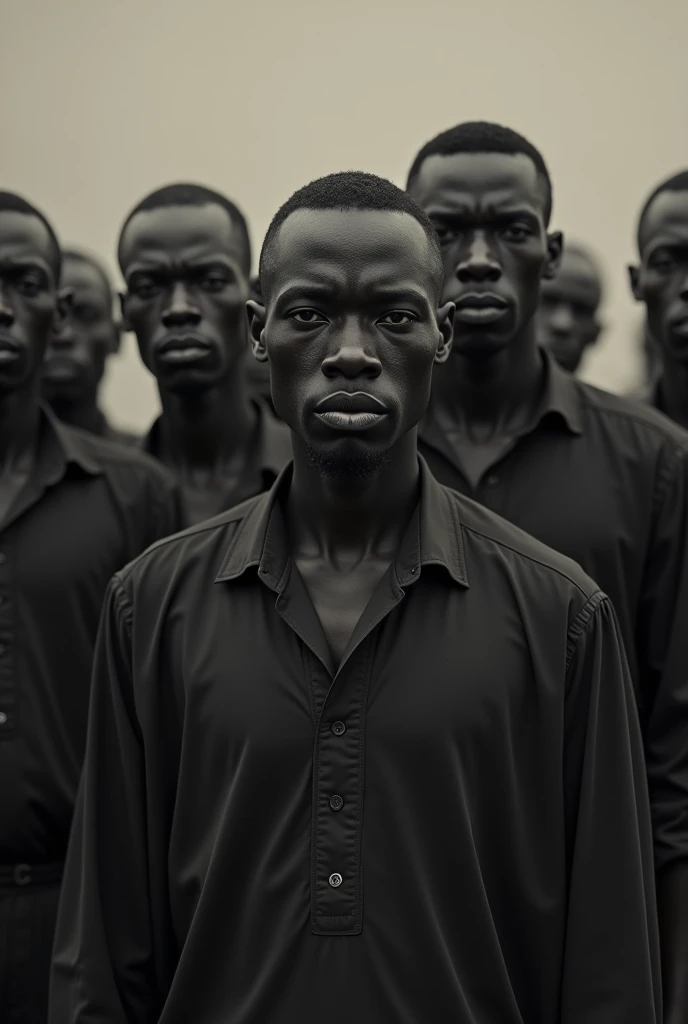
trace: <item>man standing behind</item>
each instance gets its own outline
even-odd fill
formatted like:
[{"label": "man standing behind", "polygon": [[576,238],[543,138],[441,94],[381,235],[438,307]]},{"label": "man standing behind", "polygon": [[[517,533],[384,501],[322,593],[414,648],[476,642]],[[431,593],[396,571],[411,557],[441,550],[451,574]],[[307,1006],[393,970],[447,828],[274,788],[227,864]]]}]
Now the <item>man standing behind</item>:
[{"label": "man standing behind", "polygon": [[102,437],[125,444],[137,443],[138,437],[112,427],[98,406],[98,392],[104,374],[107,357],[118,352],[121,338],[120,326],[115,319],[112,287],[105,271],[91,255],[67,249],[62,255],[61,285],[70,292],[70,302],[59,328],[51,337],[45,356],[42,377],[42,395],[61,421]]},{"label": "man standing behind", "polygon": [[630,268],[631,285],[635,298],[645,304],[647,312],[647,327],[651,340],[659,349],[661,369],[647,391],[646,398],[656,408],[684,427],[688,427],[688,171],[684,171],[661,184],[647,200],[639,218],[637,236],[640,264]]},{"label": "man standing behind", "polygon": [[244,305],[249,297],[250,244],[246,222],[237,207],[223,196],[197,185],[177,184],[160,189],[144,199],[128,216],[120,234],[118,257],[127,288],[121,302],[126,325],[135,332],[144,364],[157,378],[163,412],[143,445],[175,473],[182,486],[186,522],[196,523],[269,488],[290,455],[288,432],[266,405],[250,397],[243,365],[249,337]]},{"label": "man standing behind", "polygon": [[41,1024],[46,1018],[50,955],[62,870],[83,755],[93,653],[103,596],[110,576],[149,545],[178,528],[177,495],[168,473],[147,457],[61,424],[39,405],[41,368],[47,341],[55,325],[60,252],[54,232],[44,216],[19,196],[0,192],[0,1020],[5,1024]]},{"label": "man standing behind", "polygon": [[652,805],[668,1023],[683,1024],[688,1020],[688,697],[686,690],[688,647],[688,435],[652,409],[583,384],[560,369],[537,345],[536,315],[541,281],[555,276],[562,248],[562,234],[548,231],[552,200],[550,179],[542,155],[521,135],[497,125],[469,122],[443,133],[422,148],[411,169],[408,187],[435,225],[443,252],[445,276],[444,299],[456,303],[452,357],[435,374],[432,405],[423,428],[421,449],[439,480],[476,499],[583,566],[611,598],[616,609],[633,674],[644,734]]},{"label": "man standing behind", "polygon": [[649,810],[630,678],[610,603],[577,565],[435,481],[417,454],[417,426],[428,403],[433,365],[449,356],[453,303],[442,303],[442,258],[428,218],[404,192],[376,176],[352,172],[328,176],[301,189],[277,212],[260,257],[263,303],[250,303],[254,352],[270,362],[275,408],[291,429],[295,457],[271,491],[155,547],[114,578],[96,658],[86,763],[61,904],[51,991],[51,1024],[398,1024],[402,1021],[462,1024],[658,1024],[658,963]]},{"label": "man standing behind", "polygon": [[551,351],[558,364],[571,373],[576,373],[588,350],[597,343],[602,328],[598,317],[599,309],[602,299],[602,276],[595,260],[585,247],[574,243],[567,243],[563,250],[560,264],[554,277],[541,282],[539,306],[536,321],[538,342]]}]

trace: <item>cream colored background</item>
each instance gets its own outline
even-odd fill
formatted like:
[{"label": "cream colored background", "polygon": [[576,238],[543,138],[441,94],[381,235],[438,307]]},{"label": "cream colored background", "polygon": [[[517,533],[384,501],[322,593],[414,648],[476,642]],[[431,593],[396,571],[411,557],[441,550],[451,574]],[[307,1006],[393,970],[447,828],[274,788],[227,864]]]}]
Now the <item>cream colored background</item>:
[{"label": "cream colored background", "polygon": [[[0,18],[0,187],[20,191],[47,212],[64,242],[79,243],[102,253],[114,269],[114,243],[123,215],[148,191],[171,180],[194,179],[226,192],[247,211],[256,248],[273,212],[296,187],[323,173],[352,168],[374,171],[402,183],[414,152],[434,133],[464,119],[498,120],[526,134],[544,153],[555,182],[555,224],[596,246],[608,270],[607,318],[611,326],[604,344],[586,369],[587,378],[617,390],[633,383],[638,369],[632,339],[639,316],[628,295],[624,267],[632,253],[633,225],[641,200],[659,179],[688,165],[688,1],[676,0],[494,0],[470,3],[453,0],[244,0],[3,0]],[[113,362],[105,390],[106,406],[120,422],[142,427],[150,420],[157,402],[154,389],[128,337],[121,357]]]}]

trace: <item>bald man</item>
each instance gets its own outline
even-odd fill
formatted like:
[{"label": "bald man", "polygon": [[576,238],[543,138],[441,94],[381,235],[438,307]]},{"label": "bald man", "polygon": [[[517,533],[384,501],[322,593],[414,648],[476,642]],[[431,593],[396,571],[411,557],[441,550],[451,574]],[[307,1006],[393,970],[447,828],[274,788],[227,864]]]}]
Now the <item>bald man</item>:
[{"label": "bald man", "polygon": [[567,243],[562,254],[560,267],[554,278],[541,281],[539,310],[536,319],[537,339],[540,344],[551,351],[558,364],[570,373],[577,373],[588,350],[598,341],[602,328],[598,314],[603,295],[602,276],[597,262],[588,249],[578,243]]}]

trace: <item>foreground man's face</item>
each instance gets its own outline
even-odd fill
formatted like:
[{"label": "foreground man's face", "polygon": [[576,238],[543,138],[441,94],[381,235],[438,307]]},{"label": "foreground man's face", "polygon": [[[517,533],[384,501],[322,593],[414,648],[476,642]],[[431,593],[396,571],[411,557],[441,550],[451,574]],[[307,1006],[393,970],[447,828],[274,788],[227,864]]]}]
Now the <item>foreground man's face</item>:
[{"label": "foreground man's face", "polygon": [[326,458],[353,461],[382,455],[422,419],[428,403],[433,363],[448,354],[447,311],[437,310],[439,288],[431,246],[420,224],[410,215],[396,212],[300,210],[290,215],[280,229],[273,253],[273,271],[267,284],[265,323],[253,323],[254,338],[270,360],[274,408],[309,448]]},{"label": "foreground man's face", "polygon": [[507,347],[534,315],[538,303],[541,278],[554,272],[560,244],[558,234],[548,238],[545,221],[545,197],[544,186],[531,160],[527,156],[495,153],[470,153],[445,156],[432,156],[425,160],[410,190],[432,221],[442,244],[445,277],[444,300],[456,302],[454,325],[454,352],[472,358],[488,358]]}]

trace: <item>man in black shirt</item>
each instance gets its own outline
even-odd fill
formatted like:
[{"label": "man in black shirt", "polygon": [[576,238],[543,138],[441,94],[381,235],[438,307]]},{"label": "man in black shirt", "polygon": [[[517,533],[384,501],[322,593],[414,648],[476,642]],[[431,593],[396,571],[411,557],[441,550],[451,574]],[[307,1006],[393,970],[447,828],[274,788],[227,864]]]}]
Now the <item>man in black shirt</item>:
[{"label": "man in black shirt", "polygon": [[103,597],[111,575],[155,541],[179,528],[174,484],[164,470],[147,457],[67,427],[39,406],[41,364],[56,315],[56,289],[60,271],[60,251],[53,230],[43,216],[21,197],[0,192],[0,1020],[5,1024],[39,1024],[46,1019],[50,957],[61,875],[84,750],[92,657]]},{"label": "man in black shirt", "polygon": [[248,343],[245,304],[249,296],[250,244],[246,222],[237,207],[222,195],[196,185],[170,185],[147,196],[129,215],[120,234],[118,254],[127,289],[122,301],[125,323],[135,332],[143,361],[157,379],[163,411],[143,445],[174,472],[182,485],[186,522],[194,524],[267,489],[290,456],[288,433],[266,404],[250,396],[244,371],[244,358]]},{"label": "man in black shirt", "polygon": [[688,698],[685,691],[688,642],[688,435],[653,410],[581,383],[562,371],[537,345],[535,317],[541,280],[555,275],[562,247],[561,233],[548,231],[552,186],[541,154],[521,135],[496,125],[472,122],[445,132],[422,148],[410,171],[408,188],[432,220],[441,242],[445,273],[444,299],[456,303],[452,357],[435,374],[432,403],[421,433],[421,449],[437,479],[488,506],[550,546],[576,560],[597,581],[615,605],[633,675],[645,738],[653,817],[668,1015],[671,1024],[688,1021]]},{"label": "man in black shirt", "polygon": [[113,290],[105,270],[93,257],[75,250],[65,250],[62,254],[61,285],[70,292],[71,299],[59,329],[54,332],[47,349],[43,367],[42,384],[43,396],[61,421],[102,437],[125,444],[137,443],[137,436],[112,427],[98,405],[98,393],[105,369],[107,357],[118,352],[121,338],[120,325],[115,321]]},{"label": "man in black shirt", "polygon": [[560,263],[555,276],[541,281],[539,306],[536,318],[537,336],[539,344],[549,349],[560,366],[572,374],[578,370],[587,352],[598,340],[601,330],[598,314],[602,298],[602,276],[595,260],[585,247],[574,243],[567,243],[563,250]]},{"label": "man in black shirt", "polygon": [[659,373],[651,382],[644,396],[651,404],[684,427],[688,427],[688,171],[684,171],[662,183],[648,198],[640,215],[637,236],[640,264],[629,269],[634,297],[646,305],[648,334],[661,354]]},{"label": "man in black shirt", "polygon": [[403,1021],[463,1024],[651,1024],[659,1021],[651,835],[641,742],[628,671],[610,602],[577,566],[489,512],[438,484],[418,458],[416,431],[429,399],[432,365],[449,356],[453,303],[441,303],[442,264],[430,223],[405,193],[373,175],[349,172],[314,181],[286,202],[269,228],[260,257],[264,304],[250,303],[254,352],[270,362],[275,407],[291,429],[295,459],[269,492],[152,549],[112,581],[96,663],[84,783],[72,837],[55,949],[51,1024],[265,1024],[398,1024]]}]

